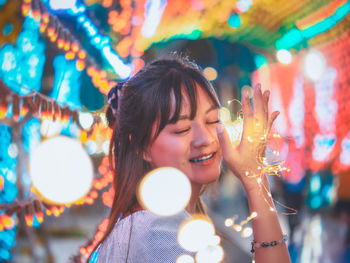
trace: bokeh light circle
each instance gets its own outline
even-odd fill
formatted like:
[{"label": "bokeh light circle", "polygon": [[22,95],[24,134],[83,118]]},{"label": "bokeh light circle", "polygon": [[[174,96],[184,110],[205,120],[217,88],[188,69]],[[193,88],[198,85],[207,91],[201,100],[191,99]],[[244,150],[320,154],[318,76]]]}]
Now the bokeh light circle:
[{"label": "bokeh light circle", "polygon": [[194,252],[198,251],[205,248],[213,242],[213,237],[215,234],[215,229],[212,223],[208,218],[204,217],[194,217],[188,220],[187,220],[180,226],[178,234],[178,242],[180,246],[189,251]]},{"label": "bokeh light circle", "polygon": [[189,255],[184,255],[186,254],[179,256],[176,261],[176,263],[193,263],[195,262],[193,257]]},{"label": "bokeh light circle", "polygon": [[220,246],[209,246],[204,249],[200,250],[196,255],[196,262],[199,263],[216,263],[221,262],[224,256],[224,252],[222,247]]},{"label": "bokeh light circle", "polygon": [[92,184],[93,176],[93,167],[89,156],[79,141],[63,136],[59,136],[45,141],[32,151],[30,158],[30,174],[33,186],[40,196],[47,201],[56,204],[70,204],[80,199],[88,193]]},{"label": "bokeh light circle", "polygon": [[150,172],[145,176],[140,184],[138,195],[139,200],[142,206],[155,214],[163,216],[169,216],[174,215],[185,208],[191,196],[191,185],[189,180],[186,175],[176,168],[166,167],[161,167]]},{"label": "bokeh light circle", "polygon": [[307,53],[307,54],[304,60],[304,71],[307,77],[313,81],[316,81],[320,79],[323,75],[326,69],[326,61],[322,53],[316,50],[312,50]]}]

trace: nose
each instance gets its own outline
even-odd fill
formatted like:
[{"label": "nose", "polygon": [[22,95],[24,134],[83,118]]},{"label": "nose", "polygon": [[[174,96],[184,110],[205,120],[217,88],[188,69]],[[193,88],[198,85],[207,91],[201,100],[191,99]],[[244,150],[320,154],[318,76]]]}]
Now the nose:
[{"label": "nose", "polygon": [[215,134],[210,129],[210,128],[205,125],[198,125],[193,128],[194,130],[193,137],[192,146],[197,148],[204,147],[209,145],[215,141]]}]

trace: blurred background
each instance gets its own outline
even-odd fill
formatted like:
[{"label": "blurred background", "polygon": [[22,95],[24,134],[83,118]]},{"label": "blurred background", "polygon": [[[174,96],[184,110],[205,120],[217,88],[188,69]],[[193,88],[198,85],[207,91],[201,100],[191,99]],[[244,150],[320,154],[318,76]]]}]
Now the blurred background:
[{"label": "blurred background", "polygon": [[[111,131],[107,126],[105,113],[106,95],[116,81],[126,79],[134,74],[147,62],[175,51],[187,55],[203,68],[205,76],[212,82],[220,97],[222,104],[231,114],[226,117],[235,137],[240,130],[240,104],[233,99],[240,99],[243,90],[252,91],[252,87],[258,83],[271,91],[270,108],[281,112],[275,123],[275,135],[269,155],[278,155],[287,169],[269,177],[273,194],[284,232],[289,235],[288,245],[293,263],[350,262],[350,14],[350,0],[279,0],[4,0],[0,0],[0,262],[68,262],[75,255],[86,256],[92,245],[102,236],[113,195],[111,185],[112,175],[108,167],[108,148]],[[229,172],[223,172],[219,181],[210,187],[204,198],[217,231],[222,234],[222,243],[230,262],[249,262],[252,235],[249,221],[239,229],[233,223],[244,220],[249,214],[246,197],[238,181]]]}]

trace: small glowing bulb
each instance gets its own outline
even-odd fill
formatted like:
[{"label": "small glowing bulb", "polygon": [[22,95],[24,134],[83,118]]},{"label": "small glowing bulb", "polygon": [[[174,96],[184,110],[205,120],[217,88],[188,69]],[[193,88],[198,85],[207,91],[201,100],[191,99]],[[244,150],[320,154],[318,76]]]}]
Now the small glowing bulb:
[{"label": "small glowing bulb", "polygon": [[242,230],[241,235],[244,239],[245,238],[250,237],[252,235],[253,231],[251,227],[246,227]]},{"label": "small glowing bulb", "polygon": [[228,227],[232,226],[234,222],[233,219],[229,218],[228,217],[225,221],[225,226]]},{"label": "small glowing bulb", "polygon": [[252,143],[253,141],[250,137],[249,135],[248,138],[247,136],[248,141]]},{"label": "small glowing bulb", "polygon": [[262,180],[261,178],[258,178],[257,181],[259,184],[263,181]]},{"label": "small glowing bulb", "polygon": [[245,175],[248,176],[249,174],[248,170],[247,172],[246,170]]},{"label": "small glowing bulb", "polygon": [[257,212],[252,212],[251,217],[253,218],[257,217],[258,213],[257,215]]},{"label": "small glowing bulb", "polygon": [[270,211],[273,212],[275,211],[275,209],[271,207],[270,206]]},{"label": "small glowing bulb", "polygon": [[94,119],[91,113],[87,112],[80,112],[79,115],[79,122],[83,129],[87,130],[88,129],[91,127],[94,121]]},{"label": "small glowing bulb", "polygon": [[235,231],[236,230],[238,232],[240,232],[242,230],[242,226],[238,225],[234,225],[233,227]]}]

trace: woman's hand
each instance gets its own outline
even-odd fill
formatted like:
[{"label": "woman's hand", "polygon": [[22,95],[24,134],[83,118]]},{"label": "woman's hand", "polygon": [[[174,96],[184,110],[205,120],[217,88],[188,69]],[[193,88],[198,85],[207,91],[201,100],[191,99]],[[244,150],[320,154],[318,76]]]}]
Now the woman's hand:
[{"label": "woman's hand", "polygon": [[252,107],[247,92],[244,92],[242,96],[243,124],[243,132],[240,144],[235,148],[233,147],[227,132],[222,124],[218,124],[217,129],[218,136],[222,149],[223,158],[230,169],[242,182],[247,191],[254,190],[258,187],[257,179],[262,170],[265,153],[267,139],[273,123],[279,113],[277,110],[270,115],[268,113],[268,104],[270,92],[267,90],[262,94],[260,83],[254,89],[253,101],[254,109]]}]

